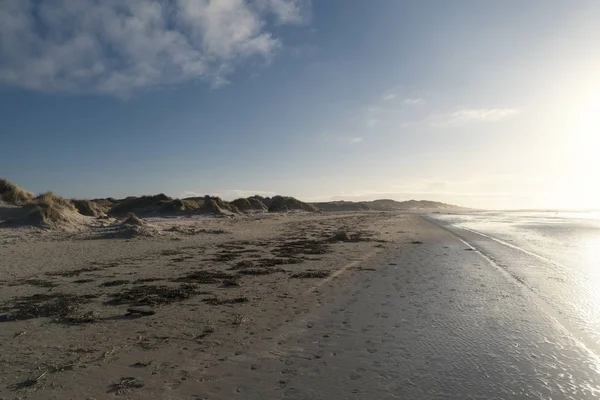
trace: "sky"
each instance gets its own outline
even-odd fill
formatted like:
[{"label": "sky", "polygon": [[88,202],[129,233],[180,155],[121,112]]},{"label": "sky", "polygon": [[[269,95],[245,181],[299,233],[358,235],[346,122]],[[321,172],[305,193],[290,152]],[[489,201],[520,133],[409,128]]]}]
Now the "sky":
[{"label": "sky", "polygon": [[92,198],[164,193],[176,197],[212,194],[228,199],[257,194],[286,194],[308,201],[390,199],[426,199],[486,209],[535,208],[600,208],[600,90],[600,2],[592,0],[459,0],[406,1],[402,0],[127,0],[2,0],[0,6],[0,175],[35,193],[50,190],[67,197]]}]

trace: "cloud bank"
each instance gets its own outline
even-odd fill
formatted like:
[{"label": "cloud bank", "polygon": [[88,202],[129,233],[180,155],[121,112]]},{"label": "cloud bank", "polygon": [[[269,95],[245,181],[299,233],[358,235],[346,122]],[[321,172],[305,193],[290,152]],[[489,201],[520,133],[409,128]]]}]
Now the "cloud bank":
[{"label": "cloud bank", "polygon": [[267,29],[271,25],[299,24],[305,21],[309,0],[71,0],[2,0],[0,4],[0,84],[47,92],[100,93],[126,95],[137,90],[201,79],[216,86],[227,82],[227,76],[243,63],[253,59],[268,60],[283,44]]},{"label": "cloud bank", "polygon": [[457,127],[467,125],[473,123],[498,122],[506,119],[519,113],[519,110],[512,108],[498,108],[488,109],[480,108],[478,109],[463,109],[450,113],[437,115],[432,118],[431,125],[437,127]]}]

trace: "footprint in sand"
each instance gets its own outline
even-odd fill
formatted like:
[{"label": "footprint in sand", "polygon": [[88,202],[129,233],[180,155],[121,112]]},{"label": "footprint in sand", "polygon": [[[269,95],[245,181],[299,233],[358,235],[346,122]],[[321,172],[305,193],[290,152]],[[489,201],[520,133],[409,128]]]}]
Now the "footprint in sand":
[{"label": "footprint in sand", "polygon": [[361,377],[362,376],[358,373],[354,371],[355,372],[353,372],[349,374],[349,378],[354,381],[360,379]]}]

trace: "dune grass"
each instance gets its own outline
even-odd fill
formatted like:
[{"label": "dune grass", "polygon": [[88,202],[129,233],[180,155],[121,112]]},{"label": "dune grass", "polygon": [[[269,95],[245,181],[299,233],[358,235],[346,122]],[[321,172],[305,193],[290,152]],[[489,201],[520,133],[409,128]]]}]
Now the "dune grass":
[{"label": "dune grass", "polygon": [[311,212],[317,212],[320,210],[318,208],[308,203],[303,202],[297,199],[292,197],[280,196],[273,196],[268,203],[269,212],[278,212],[292,210],[301,210]]},{"label": "dune grass", "polygon": [[10,204],[17,205],[25,205],[30,203],[33,199],[33,194],[21,188],[7,179],[0,179],[0,200]]},{"label": "dune grass", "polygon": [[194,199],[173,199],[173,200],[161,202],[161,207],[160,211],[165,212],[170,212],[185,211],[190,212],[195,210],[201,207],[202,202]]},{"label": "dune grass", "polygon": [[87,216],[98,217],[96,216],[104,215],[108,209],[91,200],[82,200],[72,199],[71,201],[80,214]]},{"label": "dune grass", "polygon": [[231,202],[232,205],[236,207],[239,211],[243,212],[252,211],[267,211],[268,207],[261,201],[252,197],[247,198],[239,198]]},{"label": "dune grass", "polygon": [[120,201],[109,210],[108,214],[112,216],[121,216],[126,215],[131,212],[135,212],[153,206],[160,206],[166,202],[172,201],[172,198],[162,194],[152,196],[130,197]]},{"label": "dune grass", "polygon": [[77,212],[75,205],[69,200],[60,196],[58,196],[51,192],[46,192],[36,197],[29,205],[31,209],[28,216],[33,223],[49,227],[52,227],[62,222],[67,222],[69,219],[69,212]]}]

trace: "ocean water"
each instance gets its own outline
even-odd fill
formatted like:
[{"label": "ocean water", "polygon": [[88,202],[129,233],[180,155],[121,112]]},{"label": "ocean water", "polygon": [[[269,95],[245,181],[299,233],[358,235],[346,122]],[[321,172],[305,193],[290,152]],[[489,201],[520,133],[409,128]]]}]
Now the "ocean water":
[{"label": "ocean water", "polygon": [[429,217],[459,236],[506,271],[521,285],[534,296],[542,300],[549,311],[569,332],[600,356],[600,212],[531,212],[515,211],[511,212],[480,212],[460,214],[433,214]]}]

